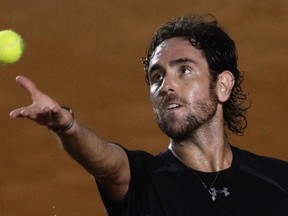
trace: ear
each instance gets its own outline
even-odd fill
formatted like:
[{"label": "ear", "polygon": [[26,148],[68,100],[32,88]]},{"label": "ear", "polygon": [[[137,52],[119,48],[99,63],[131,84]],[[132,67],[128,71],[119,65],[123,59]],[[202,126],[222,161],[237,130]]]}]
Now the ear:
[{"label": "ear", "polygon": [[218,97],[219,102],[223,102],[222,103],[228,100],[230,96],[232,89],[234,85],[235,81],[233,74],[229,71],[225,70],[227,71],[224,71],[220,74],[218,76],[218,80],[216,86],[216,90]]}]

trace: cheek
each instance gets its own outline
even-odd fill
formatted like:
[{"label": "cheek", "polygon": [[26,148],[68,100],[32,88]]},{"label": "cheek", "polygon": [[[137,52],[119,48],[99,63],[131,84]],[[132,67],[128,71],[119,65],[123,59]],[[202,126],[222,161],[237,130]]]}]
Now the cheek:
[{"label": "cheek", "polygon": [[150,100],[152,104],[152,107],[155,109],[156,108],[158,103],[156,98],[154,97],[152,96],[154,95],[150,95]]},{"label": "cheek", "polygon": [[154,85],[151,85],[150,88],[150,93],[151,97],[156,94],[159,88],[159,85],[158,87],[155,83]]},{"label": "cheek", "polygon": [[189,87],[187,84],[187,88],[183,89],[184,90],[183,93],[185,94],[186,98],[187,101],[191,103],[204,99],[206,99],[208,97],[210,90],[210,88],[209,87],[205,85],[206,86],[199,84],[195,84],[192,86],[190,85]]},{"label": "cheek", "polygon": [[161,99],[158,97],[152,94],[150,94],[150,99],[154,113],[158,111],[157,110],[161,109],[160,108]]},{"label": "cheek", "polygon": [[154,107],[158,105],[159,103],[159,93],[161,89],[161,85],[157,84],[153,84],[155,85],[151,85],[150,88],[150,99]]}]

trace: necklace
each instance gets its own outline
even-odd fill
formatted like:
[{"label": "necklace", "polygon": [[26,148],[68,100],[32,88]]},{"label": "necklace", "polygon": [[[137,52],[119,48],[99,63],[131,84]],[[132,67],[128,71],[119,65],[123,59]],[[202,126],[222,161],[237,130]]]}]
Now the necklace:
[{"label": "necklace", "polygon": [[209,187],[207,187],[207,186],[200,176],[191,168],[186,165],[178,156],[172,149],[170,149],[173,155],[180,161],[184,164],[187,169],[192,171],[192,172],[198,179],[201,183],[205,190],[211,195],[211,198],[214,202],[216,199],[216,194],[211,192],[211,189],[215,183],[218,178],[220,171],[218,171],[215,177]]},{"label": "necklace", "polygon": [[211,189],[216,181],[218,177],[220,172],[218,171],[214,179],[208,188],[207,186],[200,176],[192,169],[188,167],[188,169],[192,171],[192,172],[200,181],[205,190],[211,195],[211,199],[214,201],[216,200],[216,198],[215,194],[211,192]]}]

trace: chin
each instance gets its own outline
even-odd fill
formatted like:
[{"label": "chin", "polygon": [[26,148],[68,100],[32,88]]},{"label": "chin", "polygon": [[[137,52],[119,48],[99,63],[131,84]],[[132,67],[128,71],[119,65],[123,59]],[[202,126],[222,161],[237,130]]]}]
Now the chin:
[{"label": "chin", "polygon": [[166,125],[165,126],[160,124],[161,125],[158,125],[163,132],[169,137],[173,140],[175,140],[179,141],[184,140],[190,137],[194,130],[194,127],[192,127],[188,125],[173,123],[172,125],[171,123]]}]

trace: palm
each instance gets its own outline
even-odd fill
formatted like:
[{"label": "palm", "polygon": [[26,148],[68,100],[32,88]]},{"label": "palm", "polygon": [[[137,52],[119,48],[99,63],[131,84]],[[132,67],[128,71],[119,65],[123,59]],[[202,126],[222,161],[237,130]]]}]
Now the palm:
[{"label": "palm", "polygon": [[13,118],[21,117],[25,117],[30,119],[42,125],[52,126],[58,123],[58,120],[53,117],[53,112],[51,111],[55,109],[59,111],[60,107],[58,103],[40,91],[38,89],[34,83],[30,80],[25,77],[21,76],[18,76],[16,80],[18,84],[20,84],[30,95],[32,100],[32,104],[28,106],[19,108],[12,111],[10,115]]}]

